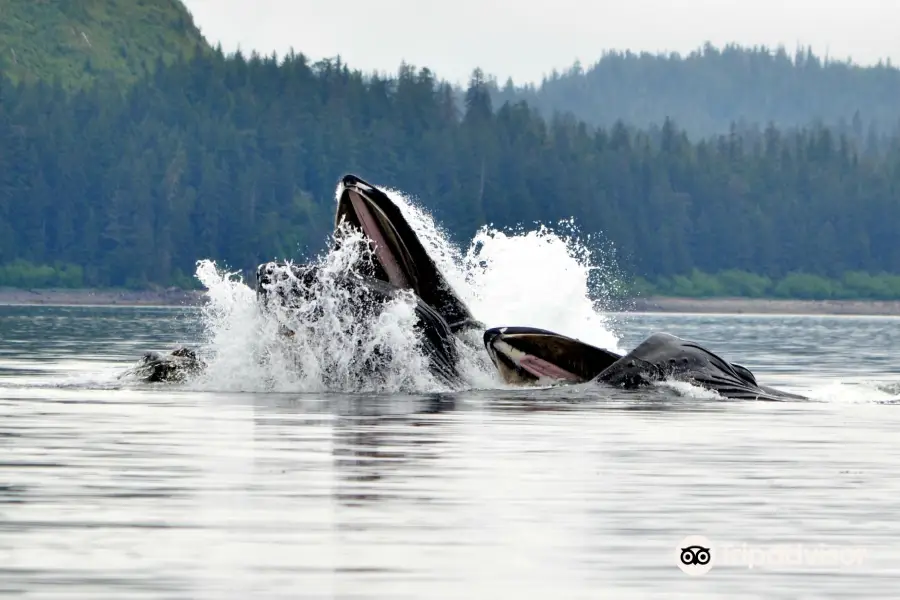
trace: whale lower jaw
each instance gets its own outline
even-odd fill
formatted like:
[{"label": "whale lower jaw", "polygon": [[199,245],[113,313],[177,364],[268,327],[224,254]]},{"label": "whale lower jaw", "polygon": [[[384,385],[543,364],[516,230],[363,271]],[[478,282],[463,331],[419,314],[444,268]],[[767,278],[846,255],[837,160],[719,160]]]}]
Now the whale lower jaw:
[{"label": "whale lower jaw", "polygon": [[[498,340],[491,346],[496,357],[502,356],[504,360],[501,368],[505,371],[509,371],[508,375],[504,373],[506,379],[515,379],[519,382],[523,382],[527,378],[520,375],[523,371],[533,377],[537,383],[550,382],[557,382],[578,383],[584,381],[580,377],[552,363],[534,355],[518,350],[506,342]],[[510,369],[509,362],[514,368]]]},{"label": "whale lower jaw", "polygon": [[388,218],[378,206],[364,197],[356,189],[346,189],[343,194],[338,210],[337,224],[347,223],[361,230],[372,243],[375,258],[381,271],[379,275],[388,282],[401,289],[414,288],[415,277],[410,268],[411,259],[397,231],[392,227]]},{"label": "whale lower jaw", "polygon": [[419,295],[421,286],[419,279],[419,266],[408,244],[415,242],[403,239],[414,236],[399,209],[383,192],[352,175],[345,175],[338,186],[335,219],[335,230],[339,229],[341,225],[346,224],[361,231],[371,243],[376,265],[374,276],[402,289],[412,289]]},{"label": "whale lower jaw", "polygon": [[618,354],[586,344],[578,340],[542,329],[527,327],[500,327],[486,330],[483,337],[485,346],[491,359],[506,383],[513,384],[527,384],[580,383],[590,381],[619,358]]}]

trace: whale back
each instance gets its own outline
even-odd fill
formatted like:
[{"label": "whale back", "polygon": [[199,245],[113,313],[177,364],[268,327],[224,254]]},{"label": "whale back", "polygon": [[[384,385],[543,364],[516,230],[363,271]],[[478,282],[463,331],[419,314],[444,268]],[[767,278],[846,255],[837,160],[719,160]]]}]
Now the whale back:
[{"label": "whale back", "polygon": [[739,399],[779,400],[791,398],[799,399],[803,397],[760,386],[752,372],[745,367],[731,363],[698,344],[664,333],[655,333],[600,374],[597,379],[609,384],[626,388],[633,388],[668,379],[684,381],[715,391],[725,397]]}]

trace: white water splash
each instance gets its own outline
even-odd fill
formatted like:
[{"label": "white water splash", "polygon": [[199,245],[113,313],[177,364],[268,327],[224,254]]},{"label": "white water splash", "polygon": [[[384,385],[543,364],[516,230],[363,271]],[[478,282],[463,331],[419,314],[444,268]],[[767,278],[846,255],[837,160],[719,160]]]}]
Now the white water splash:
[{"label": "white water splash", "polygon": [[834,381],[818,385],[808,391],[809,397],[821,402],[841,404],[869,404],[874,403],[893,404],[900,403],[900,385],[874,381],[860,381],[856,382],[840,381]]},{"label": "white water splash", "polygon": [[[512,235],[486,226],[481,228],[464,254],[447,241],[449,236],[436,225],[430,214],[395,190],[387,189],[386,193],[398,206],[442,272],[476,317],[492,328],[505,325],[540,327],[607,349],[621,352],[618,339],[611,329],[610,323],[591,299],[589,282],[592,271],[600,271],[602,285],[611,283],[610,265],[592,263],[589,235],[584,242],[579,238],[572,221],[560,223],[561,228],[574,231],[571,235],[560,234],[543,225],[532,231],[519,231]],[[594,291],[603,299],[610,291],[599,286]]]},{"label": "white water splash", "polygon": [[[233,274],[219,272],[212,261],[200,261],[196,275],[207,289],[208,303],[202,311],[207,336],[202,352],[210,367],[191,386],[206,389],[251,391],[269,390],[303,392],[326,391],[357,392],[439,391],[445,389],[430,374],[413,326],[415,319],[412,297],[401,298],[387,306],[374,323],[362,323],[340,306],[344,300],[327,277],[346,271],[368,250],[361,233],[342,232],[347,242],[315,259],[324,274],[317,283],[318,317],[307,314],[291,325],[298,333],[289,344],[278,334],[279,322],[260,314],[254,291]],[[589,287],[590,276],[599,266],[591,263],[589,248],[576,237],[560,235],[543,226],[532,232],[504,233],[484,226],[464,253],[454,246],[432,216],[397,190],[383,190],[396,203],[447,280],[476,317],[488,327],[511,325],[541,327],[619,352],[619,341],[591,298]],[[461,361],[460,370],[469,388],[505,388],[483,348],[480,332],[475,332],[467,344],[460,343]],[[368,379],[359,356],[379,346],[390,348],[391,361],[382,380]]]},{"label": "white water splash", "polygon": [[[348,292],[338,286],[336,276],[348,272],[368,249],[362,234],[348,231],[344,233],[342,247],[326,254],[316,261],[319,270],[313,283],[315,301],[306,303],[295,312],[274,307],[265,315],[259,308],[255,292],[234,274],[219,272],[212,261],[199,261],[197,276],[208,290],[208,301],[202,312],[207,335],[203,355],[209,367],[190,385],[197,388],[236,391],[331,391],[358,392],[435,390],[442,388],[428,370],[414,326],[416,319],[412,294],[407,293],[387,302],[384,309],[368,320],[347,310]],[[378,361],[382,366],[380,379],[373,379],[366,362]],[[280,334],[285,325],[296,333],[290,339]],[[390,349],[387,354],[378,352],[380,348]]]}]

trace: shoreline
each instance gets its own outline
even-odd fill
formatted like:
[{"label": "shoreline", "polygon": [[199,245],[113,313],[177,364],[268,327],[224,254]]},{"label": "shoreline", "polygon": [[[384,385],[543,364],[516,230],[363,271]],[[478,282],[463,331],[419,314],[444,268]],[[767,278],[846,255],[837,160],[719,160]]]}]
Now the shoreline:
[{"label": "shoreline", "polygon": [[81,289],[34,289],[0,288],[0,306],[155,306],[200,306],[203,302],[204,291],[181,290],[176,288],[156,290]]},{"label": "shoreline", "polygon": [[722,314],[815,315],[893,316],[900,316],[900,300],[887,301],[869,300],[812,300],[727,297],[714,298],[647,297],[634,300],[628,309],[620,312],[670,313]]},{"label": "shoreline", "polygon": [[[610,312],[725,314],[841,315],[874,316],[900,316],[900,300],[888,301],[862,300],[812,300],[727,297],[713,298],[646,297],[631,301],[628,307]],[[201,306],[204,302],[205,291],[172,288],[160,290],[70,289],[26,289],[0,288],[0,306],[185,306]]]}]

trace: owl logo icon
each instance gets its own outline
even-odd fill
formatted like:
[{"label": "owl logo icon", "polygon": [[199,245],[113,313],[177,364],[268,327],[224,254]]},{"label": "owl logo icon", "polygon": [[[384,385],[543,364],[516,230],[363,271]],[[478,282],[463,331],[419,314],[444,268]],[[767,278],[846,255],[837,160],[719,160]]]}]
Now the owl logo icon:
[{"label": "owl logo icon", "polygon": [[683,539],[680,543],[676,545],[676,565],[684,572],[692,576],[703,575],[709,572],[713,565],[713,555],[712,544],[708,539],[703,536],[690,535]]},{"label": "owl logo icon", "polygon": [[709,548],[697,545],[681,549],[681,556],[680,558],[683,564],[688,565],[706,565],[710,559],[710,552]]}]

